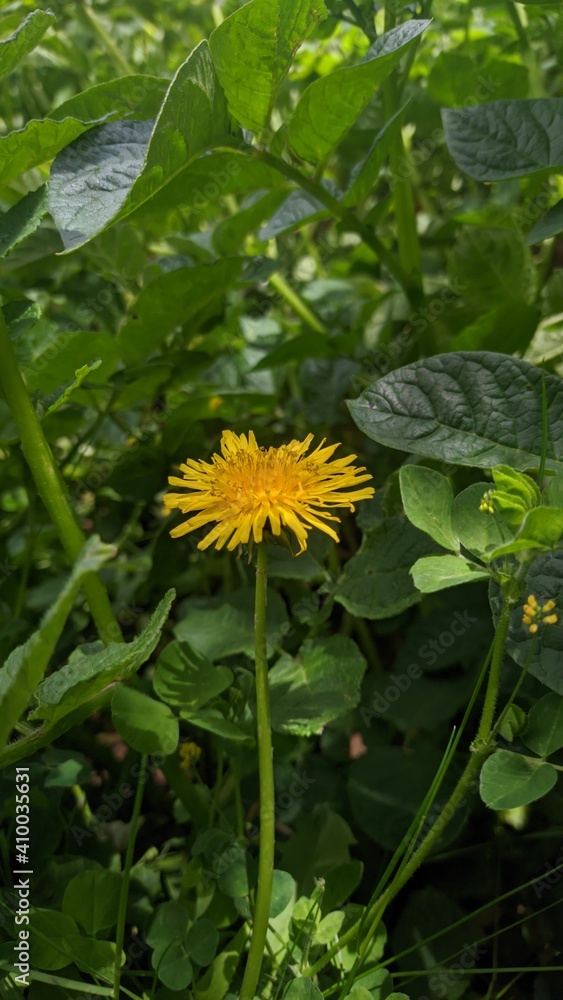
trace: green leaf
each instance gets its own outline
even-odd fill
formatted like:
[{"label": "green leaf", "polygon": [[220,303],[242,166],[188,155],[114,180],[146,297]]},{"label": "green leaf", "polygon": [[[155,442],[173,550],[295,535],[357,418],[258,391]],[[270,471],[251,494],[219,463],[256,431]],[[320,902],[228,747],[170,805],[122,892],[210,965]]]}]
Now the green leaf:
[{"label": "green leaf", "polygon": [[526,244],[530,246],[536,245],[563,232],[563,198],[549,209],[543,218],[533,226],[526,236]]},{"label": "green leaf", "polygon": [[388,154],[391,141],[395,134],[400,130],[409,101],[386,121],[373,140],[367,153],[351,170],[347,185],[345,196],[343,200],[346,206],[353,205],[360,203],[373,191],[385,159]]},{"label": "green leaf", "polygon": [[[505,464],[521,470],[538,468],[541,460],[542,423],[542,373],[537,367],[518,359],[490,352],[462,352],[435,356],[401,368],[382,378],[348,405],[355,422],[370,438],[388,446],[452,463],[487,468]],[[545,373],[548,431],[547,468],[560,471],[563,464],[563,381],[556,376]]]},{"label": "green leaf", "polygon": [[69,915],[45,908],[34,908],[30,915],[30,952],[33,948],[34,966],[39,969],[54,971],[67,967],[70,961],[68,943],[71,938],[78,935],[78,929],[76,923]]},{"label": "green leaf", "polygon": [[219,941],[219,933],[214,923],[210,920],[206,918],[200,918],[191,925],[186,938],[186,946],[188,953],[194,962],[200,966],[204,967],[211,964],[215,956]]},{"label": "green leaf", "polygon": [[400,470],[400,488],[405,512],[411,523],[426,533],[444,548],[459,552],[459,541],[452,528],[452,515],[454,498],[451,484],[446,477],[431,469],[414,465],[405,465]]},{"label": "green leaf", "polygon": [[83,754],[73,751],[50,748],[42,755],[42,764],[46,771],[44,782],[45,787],[56,787],[69,788],[75,785],[87,784],[92,775],[92,769]]},{"label": "green leaf", "polygon": [[[67,118],[60,122],[49,120],[31,120],[20,130],[12,132],[0,138],[0,185],[4,186],[24,172],[51,160],[63,149],[92,127],[95,123],[84,123],[73,118]],[[49,196],[49,210],[52,214],[50,195]]]},{"label": "green leaf", "polygon": [[288,986],[284,992],[283,996],[283,1000],[322,1000],[323,995],[317,986],[312,982],[311,978],[294,979]]},{"label": "green leaf", "polygon": [[326,724],[357,706],[360,699],[360,686],[367,664],[355,643],[347,637],[336,635],[324,639],[308,640],[303,644],[295,658],[284,653],[271,670],[269,676],[271,699],[271,720],[273,730],[303,736],[309,736],[320,733]]},{"label": "green leaf", "polygon": [[192,647],[185,641],[181,643],[176,641],[168,645],[158,659],[153,681],[155,691],[159,698],[170,706],[190,712],[196,712],[209,701],[217,697],[233,683],[233,675],[231,670],[223,666],[215,666],[203,655]]},{"label": "green leaf", "polygon": [[150,754],[162,752],[169,756],[177,749],[179,738],[179,724],[171,709],[166,705],[151,698],[135,690],[120,684],[115,690],[112,700],[112,720],[117,730],[129,746],[143,753]]},{"label": "green leaf", "polygon": [[56,107],[47,115],[49,119],[60,122],[69,117],[85,122],[93,122],[102,120],[124,119],[132,117],[142,120],[156,117],[170,83],[168,79],[142,74],[131,74],[93,86],[73,96]]},{"label": "green leaf", "polygon": [[257,237],[261,240],[270,240],[287,232],[296,230],[306,223],[329,217],[330,213],[320,201],[309,193],[299,190],[295,190],[290,193],[285,200],[260,230]]},{"label": "green leaf", "polygon": [[58,157],[52,168],[49,201],[49,209],[68,251],[84,244],[106,228],[139,208],[184,172],[194,158],[228,135],[229,131],[226,103],[216,79],[207,43],[202,40],[180,67],[170,85],[155,123],[144,121],[115,122],[100,126],[91,137],[75,143]]},{"label": "green leaf", "polygon": [[236,258],[227,258],[214,263],[182,268],[168,272],[156,278],[142,289],[132,307],[131,314],[118,334],[118,344],[121,356],[127,364],[135,364],[143,359],[160,345],[167,335],[180,325],[186,324],[199,312],[215,300],[224,296],[225,292],[233,283],[240,273],[242,261]]},{"label": "green leaf", "polygon": [[67,402],[76,389],[78,389],[89,375],[103,364],[101,360],[97,360],[85,365],[75,371],[75,379],[68,385],[65,388],[58,398],[49,406],[44,415],[45,417],[55,412]]},{"label": "green leaf", "polygon": [[490,573],[485,569],[460,556],[448,555],[441,556],[428,556],[417,560],[411,570],[415,585],[422,593],[432,593],[448,587],[483,579],[490,579]]},{"label": "green leaf", "polygon": [[528,714],[527,725],[523,737],[525,744],[532,750],[543,757],[549,756],[563,747],[563,697],[550,692],[533,704]]},{"label": "green leaf", "polygon": [[[397,746],[372,746],[368,753],[350,765],[348,781],[348,796],[354,817],[362,831],[372,840],[386,849],[393,852],[406,833],[423,800],[425,795],[441,764],[441,755],[436,750],[426,747],[407,750]],[[448,829],[446,834],[448,838],[456,835],[464,818],[464,809],[458,809],[458,817]],[[446,801],[452,782],[447,778],[436,800],[440,805]]]},{"label": "green leaf", "polygon": [[[14,649],[0,670],[0,700],[2,704],[2,712],[0,718],[0,750],[4,747],[15,724],[20,718],[41,680],[54,651],[83,579],[87,574],[98,571],[107,560],[115,556],[115,548],[100,542],[99,536],[92,536],[85,545],[74,566],[71,574],[52,607],[48,610],[39,627],[24,644]],[[52,678],[42,683],[47,684]]]},{"label": "green leaf", "polygon": [[254,739],[235,724],[224,716],[218,708],[193,711],[182,710],[179,714],[181,718],[197,727],[213,733],[226,740],[230,740],[236,743],[253,744]]},{"label": "green leaf", "polygon": [[376,40],[357,66],[344,66],[316,80],[306,89],[297,106],[288,127],[288,136],[291,147],[298,156],[305,160],[316,162],[325,159],[349,130],[375,93],[376,89],[390,74],[400,61],[406,50],[429,24],[429,20],[410,20],[386,33]]},{"label": "green leaf", "polygon": [[551,764],[540,761],[532,761],[520,755],[504,750],[498,750],[486,760],[481,772],[480,781],[480,795],[485,804],[495,810],[511,809],[528,804],[546,795],[553,787],[557,780],[557,772]]},{"label": "green leaf", "polygon": [[38,229],[48,209],[47,204],[47,188],[45,184],[33,191],[28,193],[0,218],[0,259],[4,258],[24,240]]},{"label": "green leaf", "polygon": [[[213,662],[238,653],[254,657],[254,588],[248,587],[224,596],[189,605],[181,621],[174,627],[174,634],[181,641],[187,640],[192,646]],[[269,655],[280,646],[284,638],[291,630],[282,598],[277,592],[269,589],[267,604],[267,630]]]},{"label": "green leaf", "polygon": [[160,981],[172,990],[183,990],[190,984],[193,974],[193,969],[186,945],[186,939],[189,920],[189,915],[185,906],[180,901],[169,901],[158,906],[155,917],[147,934],[147,943],[154,949],[151,961]]},{"label": "green leaf", "polygon": [[548,548],[555,548],[563,537],[563,509],[544,506],[532,508],[526,516],[518,532],[517,539],[522,539],[532,542],[536,545]]},{"label": "green leaf", "polygon": [[65,889],[62,905],[63,912],[74,919],[89,935],[94,935],[103,930],[107,930],[115,926],[120,895],[122,876],[118,871],[88,869],[73,877]]},{"label": "green leaf", "polygon": [[35,693],[37,706],[29,717],[45,719],[52,724],[100,693],[103,689],[119,680],[125,680],[139,669],[155,649],[175,596],[175,591],[170,590],[157,607],[144,631],[130,643],[110,643],[101,649],[99,645],[79,647],[70,657],[68,663],[44,680]]},{"label": "green leaf", "polygon": [[296,893],[296,883],[290,873],[279,869],[274,869],[273,876],[272,892],[270,902],[269,918],[272,919],[280,915],[294,898]]},{"label": "green leaf", "polygon": [[400,613],[420,600],[420,595],[413,582],[410,572],[413,560],[435,550],[435,544],[403,517],[387,519],[370,532],[362,549],[345,564],[341,576],[332,592],[336,601],[340,603],[353,615],[376,620],[388,618]]},{"label": "green leaf", "polygon": [[[513,288],[510,300],[504,299],[496,306],[483,312],[481,307],[475,319],[451,339],[448,345],[449,351],[486,351],[493,350],[508,354],[525,350],[531,341],[537,328],[540,316],[537,306],[529,304],[519,297],[515,297]],[[526,286],[531,287],[531,277],[527,273]],[[476,284],[476,298],[480,298],[480,290]]]},{"label": "green leaf", "polygon": [[563,98],[538,98],[529,100],[517,99],[494,101],[475,106],[456,109],[443,109],[442,115],[448,149],[460,170],[477,180],[488,182],[529,174],[543,169],[563,167],[563,150],[560,139],[563,128]]},{"label": "green leaf", "polygon": [[259,135],[269,124],[276,93],[287,72],[295,51],[327,14],[323,0],[316,4],[311,0],[251,0],[224,20],[211,35],[209,44],[216,72],[225,93],[231,115],[240,125]]},{"label": "green leaf", "polygon": [[0,77],[10,73],[20,60],[37,45],[47,29],[56,23],[56,18],[53,12],[49,10],[33,10],[12,34],[0,42]]},{"label": "green leaf", "polygon": [[[448,257],[448,269],[453,285],[463,290],[463,298],[475,311],[484,312],[496,306],[505,305],[514,299],[515,288],[527,308],[535,301],[537,280],[535,265],[531,252],[520,233],[502,229],[468,227],[463,230],[457,243]],[[510,320],[510,314],[505,318]]]},{"label": "green leaf", "polygon": [[[101,978],[110,983],[114,974],[115,960],[115,946],[113,942],[99,940],[92,938],[85,938],[77,934],[69,934],[65,940],[65,944],[68,954],[69,963],[75,963],[80,970]],[[126,960],[122,952],[122,962]]]},{"label": "green leaf", "polygon": [[230,940],[215,959],[207,974],[198,981],[194,989],[195,1000],[223,1000],[234,976],[249,933],[247,925],[245,922],[237,933]]},{"label": "green leaf", "polygon": [[475,483],[458,494],[454,500],[452,521],[454,529],[463,547],[473,554],[482,558],[490,559],[493,551],[510,540],[513,536],[511,529],[495,514],[480,510],[480,505],[485,493],[491,490],[491,483]]}]

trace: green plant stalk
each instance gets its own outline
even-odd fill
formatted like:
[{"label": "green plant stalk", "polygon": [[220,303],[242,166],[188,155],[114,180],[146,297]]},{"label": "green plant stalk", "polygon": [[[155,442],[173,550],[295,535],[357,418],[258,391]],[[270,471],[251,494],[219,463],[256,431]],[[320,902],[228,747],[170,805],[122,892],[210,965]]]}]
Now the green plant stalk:
[{"label": "green plant stalk", "polygon": [[325,335],[328,333],[327,329],[309,307],[299,294],[289,284],[279,272],[276,272],[268,278],[269,283],[292,308],[297,315],[315,332]]},{"label": "green plant stalk", "polygon": [[[86,540],[72,510],[67,490],[30,399],[18,367],[11,339],[1,309],[0,311],[0,385],[19,431],[23,452],[38,491],[46,507],[70,562],[74,563],[82,549]],[[105,587],[96,574],[84,578],[83,588],[101,639],[106,643],[113,641],[123,641],[121,631],[113,613]]]},{"label": "green plant stalk", "polygon": [[251,941],[239,1000],[254,1000],[267,939],[274,864],[275,836],[275,814],[274,781],[269,698],[266,621],[267,585],[267,544],[264,540],[258,546],[256,579],[255,615],[254,619],[258,757],[259,767],[260,821],[258,880]]},{"label": "green plant stalk", "polygon": [[88,22],[91,25],[108,54],[113,60],[118,71],[127,75],[133,75],[136,69],[126,60],[98,17],[90,3],[85,3],[82,6],[78,4],[78,10],[82,12]]},{"label": "green plant stalk", "polygon": [[[493,749],[490,743],[493,730],[493,722],[500,681],[500,676],[510,617],[510,599],[503,591],[503,603],[498,627],[495,636],[488,682],[477,737],[472,746],[472,751],[464,770],[451,794],[432,827],[418,848],[398,871],[392,882],[375,903],[370,928],[360,947],[360,954],[364,954],[388,905],[416,872],[431,851],[470,790],[482,765]],[[356,938],[361,928],[360,920],[339,939],[338,943],[313,965],[301,971],[303,977],[315,975],[328,963],[336,952]]]},{"label": "green plant stalk", "polygon": [[132,812],[129,839],[127,845],[118,909],[116,932],[116,947],[113,990],[113,1000],[120,1000],[121,961],[124,938],[126,914],[130,876],[142,802],[144,788],[147,776],[147,765],[148,755],[143,753],[140,763],[140,772]]}]

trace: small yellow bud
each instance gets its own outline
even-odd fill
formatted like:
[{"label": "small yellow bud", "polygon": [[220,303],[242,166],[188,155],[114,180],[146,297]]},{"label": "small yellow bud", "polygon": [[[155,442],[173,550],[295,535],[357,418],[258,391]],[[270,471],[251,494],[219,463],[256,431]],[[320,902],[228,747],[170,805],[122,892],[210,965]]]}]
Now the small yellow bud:
[{"label": "small yellow bud", "polygon": [[523,609],[526,615],[533,617],[535,616],[537,612],[537,608],[534,608],[533,606],[529,604],[525,604]]},{"label": "small yellow bud", "polygon": [[529,626],[529,630],[531,634],[535,634],[538,630],[538,625],[539,624],[535,623]]},{"label": "small yellow bud", "polygon": [[527,625],[530,625],[532,622],[532,617],[529,615],[524,615],[522,619],[522,622]]},{"label": "small yellow bud", "polygon": [[530,594],[527,599],[527,603],[532,606],[532,607],[537,608],[538,604],[536,597],[532,594]]},{"label": "small yellow bud", "polygon": [[557,603],[553,600],[548,600],[542,607],[542,609],[541,609],[543,613],[549,612],[555,608],[556,604]]},{"label": "small yellow bud", "polygon": [[554,624],[558,621],[558,617],[557,614],[553,614],[543,618],[543,620],[545,624]]},{"label": "small yellow bud", "polygon": [[209,409],[214,412],[220,408],[223,404],[223,398],[219,396],[214,396],[209,399]]}]

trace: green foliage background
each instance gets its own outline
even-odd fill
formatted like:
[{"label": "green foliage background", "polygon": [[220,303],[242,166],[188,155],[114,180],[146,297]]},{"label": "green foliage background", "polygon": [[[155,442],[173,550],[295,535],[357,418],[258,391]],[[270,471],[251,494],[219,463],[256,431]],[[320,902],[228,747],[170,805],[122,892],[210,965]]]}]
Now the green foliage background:
[{"label": "green foliage background", "polygon": [[[144,1000],[236,998],[254,885],[258,786],[252,692],[253,568],[243,557],[196,549],[197,537],[172,542],[162,500],[168,474],[187,457],[208,459],[226,427],[274,445],[312,433],[357,454],[374,478],[377,496],[343,519],[338,548],[318,535],[301,558],[273,548],[269,567],[268,633],[276,773],[277,863],[269,957],[259,996],[264,1000],[430,998],[557,997],[562,926],[560,866],[563,833],[561,623],[533,642],[513,609],[500,690],[508,698],[524,665],[529,668],[475,795],[464,799],[428,862],[385,914],[354,987],[355,949],[344,946],[316,977],[300,978],[359,916],[427,793],[474,689],[500,614],[499,573],[513,571],[519,551],[538,554],[520,586],[557,601],[562,587],[562,362],[563,98],[558,62],[563,44],[561,4],[432,1],[383,9],[362,0],[209,2],[54,3],[44,12],[16,0],[3,6],[0,31],[0,296],[17,361],[81,527],[91,541],[73,570],[31,478],[10,407],[0,398],[0,638],[4,752],[2,777],[0,996],[12,998],[14,764],[29,764],[32,787],[33,979],[28,1000],[57,1000],[70,990],[110,997],[121,875],[141,752],[150,755],[127,908],[123,995]],[[549,486],[513,523],[478,511],[495,465],[548,474]],[[99,568],[123,635],[98,636],[80,584]],[[466,733],[430,814],[445,801],[470,747]],[[202,751],[188,766],[177,753],[178,740]],[[477,704],[469,714],[467,734],[476,731]]]}]

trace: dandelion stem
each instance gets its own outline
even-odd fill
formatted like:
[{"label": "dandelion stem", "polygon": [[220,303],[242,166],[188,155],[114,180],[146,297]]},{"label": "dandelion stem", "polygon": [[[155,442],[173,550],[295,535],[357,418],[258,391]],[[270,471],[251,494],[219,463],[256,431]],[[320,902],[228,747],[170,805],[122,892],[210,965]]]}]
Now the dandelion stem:
[{"label": "dandelion stem", "polygon": [[240,1000],[254,1000],[266,944],[273,876],[275,840],[274,782],[269,699],[266,624],[267,580],[267,542],[261,542],[258,547],[256,577],[255,618],[255,661],[260,804],[260,824],[258,881],[252,934],[246,967],[240,994]]}]

